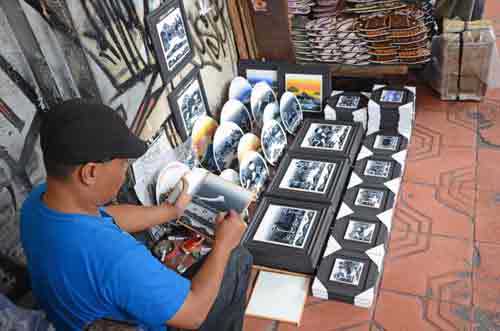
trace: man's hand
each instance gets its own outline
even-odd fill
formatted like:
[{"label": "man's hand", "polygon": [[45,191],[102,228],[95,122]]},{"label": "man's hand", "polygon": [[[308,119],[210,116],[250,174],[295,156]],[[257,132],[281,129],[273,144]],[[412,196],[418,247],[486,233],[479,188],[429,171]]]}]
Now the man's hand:
[{"label": "man's hand", "polygon": [[242,219],[240,215],[233,210],[228,213],[220,214],[218,217],[217,221],[215,237],[215,247],[231,252],[233,249],[239,245],[242,237],[247,227],[245,223]]},{"label": "man's hand", "polygon": [[191,195],[188,194],[189,185],[186,179],[184,177],[180,179],[182,180],[183,189],[181,193],[174,204],[174,208],[176,209],[177,217],[181,217],[184,213],[189,204],[191,203],[192,199]]}]

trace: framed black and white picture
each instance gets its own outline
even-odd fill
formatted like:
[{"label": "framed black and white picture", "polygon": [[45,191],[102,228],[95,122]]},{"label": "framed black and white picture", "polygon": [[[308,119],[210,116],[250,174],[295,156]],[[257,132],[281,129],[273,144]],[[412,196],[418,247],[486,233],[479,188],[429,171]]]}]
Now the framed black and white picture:
[{"label": "framed black and white picture", "polygon": [[381,156],[385,156],[390,157],[394,155],[407,150],[409,141],[406,137],[400,134],[394,130],[381,130],[366,136],[363,141],[363,147],[359,154],[358,159],[364,158],[372,155]]},{"label": "framed black and white picture", "polygon": [[272,89],[276,95],[280,95],[279,84],[279,63],[273,62],[268,62],[248,60],[238,60],[238,72],[239,76],[246,78],[253,88],[258,82],[266,82]]},{"label": "framed black and white picture", "polygon": [[244,240],[244,244],[252,254],[256,265],[306,274],[313,274],[319,260],[323,244],[328,234],[328,229],[333,221],[334,211],[330,206],[302,201],[294,201],[270,197],[265,197],[261,202],[247,231]]},{"label": "framed black and white picture", "polygon": [[160,66],[161,77],[166,85],[186,64],[192,60],[194,53],[190,32],[182,0],[168,0],[146,18],[150,36],[155,50],[157,60]]},{"label": "framed black and white picture", "polygon": [[370,255],[368,254],[346,250],[339,247],[334,248],[329,241],[312,286],[312,290],[313,296],[324,299],[337,300],[352,304],[359,307],[368,308],[372,306],[376,293],[375,293],[379,280],[382,269],[383,257]]},{"label": "framed black and white picture", "polygon": [[295,152],[311,154],[312,155],[335,156],[346,157],[352,162],[354,161],[359,149],[364,132],[363,126],[359,123],[337,121],[309,119],[305,121],[297,135],[297,137],[292,145],[291,150]]},{"label": "framed black and white picture", "polygon": [[280,67],[280,91],[285,92],[287,91],[293,93],[299,101],[305,117],[310,117],[323,118],[323,109],[325,105],[325,100],[329,97],[331,90],[331,75],[329,66],[321,65],[293,65],[285,64]]},{"label": "framed black and white picture", "polygon": [[289,153],[283,160],[268,188],[267,194],[271,196],[282,197],[293,200],[301,200],[327,204],[336,207],[338,204],[349,173],[349,162],[346,158],[310,156],[305,154]]},{"label": "framed black and white picture", "polygon": [[334,222],[330,235],[340,247],[344,249],[363,253],[368,252],[372,254],[385,256],[385,248],[388,238],[389,230],[385,224],[378,220],[366,219],[350,215],[350,216],[338,219]]},{"label": "framed black and white picture", "polygon": [[356,174],[356,172],[353,172],[350,179],[342,201],[342,204],[337,215],[337,219],[354,214],[360,217],[366,217],[369,219],[374,219],[379,215],[389,210],[393,209],[395,202],[395,198],[398,193],[401,182],[400,178],[393,181],[389,181],[383,185],[375,184],[370,183],[366,177],[361,177]]},{"label": "framed black and white picture", "polygon": [[368,109],[369,93],[362,92],[332,91],[331,96],[327,99],[327,103],[324,109],[325,119],[332,120],[338,120],[350,122],[358,122],[362,123],[364,128],[366,129],[368,122]]},{"label": "framed black and white picture", "polygon": [[395,160],[389,157],[383,156],[372,156],[357,160],[354,167],[354,171],[358,176],[363,177],[365,181],[374,184],[379,184],[381,185],[396,178],[402,177],[403,173],[403,165]]},{"label": "framed black and white picture", "polygon": [[209,108],[206,94],[200,74],[198,69],[193,69],[180,83],[168,97],[169,102],[174,118],[177,131],[183,140],[186,140],[191,135],[195,122],[204,115],[211,116]]}]

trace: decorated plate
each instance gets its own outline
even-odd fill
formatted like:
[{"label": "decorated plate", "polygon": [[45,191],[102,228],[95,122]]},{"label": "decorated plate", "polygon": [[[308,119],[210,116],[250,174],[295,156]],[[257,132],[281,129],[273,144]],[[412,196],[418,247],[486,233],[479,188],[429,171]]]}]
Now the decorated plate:
[{"label": "decorated plate", "polygon": [[261,133],[261,140],[262,148],[264,155],[266,159],[271,165],[276,165],[283,153],[287,145],[287,140],[285,132],[281,126],[277,121],[270,121],[265,123]]},{"label": "decorated plate", "polygon": [[252,87],[248,80],[240,76],[236,76],[232,81],[229,88],[229,99],[233,99],[238,100],[245,104],[249,104],[252,91]]},{"label": "decorated plate", "polygon": [[241,139],[238,145],[237,153],[238,161],[241,163],[246,153],[250,151],[254,151],[259,152],[261,149],[261,144],[260,140],[255,134],[251,133],[246,133]]},{"label": "decorated plate", "polygon": [[244,134],[240,127],[232,122],[226,122],[221,124],[215,133],[214,140],[214,146],[213,151],[215,162],[219,171],[223,171],[225,169],[233,167],[236,159],[238,145],[241,138]]},{"label": "decorated plate", "polygon": [[271,87],[265,82],[258,82],[254,87],[251,94],[251,109],[253,117],[258,126],[262,126],[263,120],[264,111],[267,105],[271,103],[276,103],[277,99],[275,94]]},{"label": "decorated plate", "polygon": [[195,152],[197,158],[202,166],[209,170],[213,172],[218,170],[213,155],[213,141],[214,135],[218,127],[218,123],[212,118],[208,116],[202,116],[194,124],[191,136],[192,138],[192,145]]},{"label": "decorated plate", "polygon": [[184,164],[180,162],[175,161],[170,163],[164,168],[160,172],[156,184],[156,190],[155,194],[157,203],[160,204],[167,202],[171,204],[175,203],[178,197],[181,193],[183,188],[181,178],[185,175],[190,171],[189,167]]},{"label": "decorated plate", "polygon": [[221,124],[227,122],[232,122],[239,126],[244,132],[248,132],[252,131],[252,120],[249,112],[245,105],[241,101],[234,99],[229,99],[224,105],[221,112],[220,120]]},{"label": "decorated plate", "polygon": [[225,170],[221,172],[220,177],[239,186],[240,186],[240,183],[239,176],[238,172],[232,169],[225,169]]},{"label": "decorated plate", "polygon": [[287,132],[294,135],[303,119],[303,115],[300,103],[297,98],[293,93],[289,92],[285,92],[282,96],[280,102],[280,109],[281,121],[283,125]]},{"label": "decorated plate", "polygon": [[280,111],[279,104],[276,102],[268,104],[264,110],[263,117],[263,121],[264,123],[268,121],[274,120],[282,124],[281,121]]},{"label": "decorated plate", "polygon": [[245,156],[243,160],[240,165],[239,177],[242,187],[249,190],[253,192],[257,195],[262,191],[267,180],[269,176],[269,170],[263,157],[258,153],[253,151],[249,151]]}]

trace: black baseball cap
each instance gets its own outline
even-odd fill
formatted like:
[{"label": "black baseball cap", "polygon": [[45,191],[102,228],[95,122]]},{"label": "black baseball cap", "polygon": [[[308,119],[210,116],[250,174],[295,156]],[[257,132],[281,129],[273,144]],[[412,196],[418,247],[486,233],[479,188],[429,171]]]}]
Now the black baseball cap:
[{"label": "black baseball cap", "polygon": [[41,139],[41,145],[45,158],[67,165],[76,165],[91,162],[102,162],[114,159],[136,159],[145,153],[147,149],[146,143],[133,134],[119,115],[111,108],[105,105],[86,101],[82,99],[71,99],[55,106],[42,115],[42,123],[40,131]]}]

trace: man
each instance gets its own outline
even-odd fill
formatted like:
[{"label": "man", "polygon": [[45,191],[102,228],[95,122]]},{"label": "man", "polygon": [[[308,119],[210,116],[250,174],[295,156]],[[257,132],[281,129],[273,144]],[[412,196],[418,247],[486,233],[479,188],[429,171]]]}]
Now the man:
[{"label": "man", "polygon": [[124,180],[130,159],[139,158],[146,150],[145,144],[132,134],[114,111],[103,105],[86,103],[80,100],[69,100],[46,113],[41,130],[41,143],[47,174],[47,183],[35,188],[25,202],[21,212],[21,237],[28,263],[34,295],[58,330],[81,330],[98,320],[131,321],[145,330],[164,330],[169,326],[188,329],[213,330],[241,330],[244,298],[251,262],[248,252],[238,247],[246,226],[235,212],[219,216],[213,249],[191,281],[168,269],[152,256],[145,246],[128,234],[173,220],[182,215],[191,198],[184,191],[174,205],[147,207],[129,205],[101,207],[113,199]]}]

